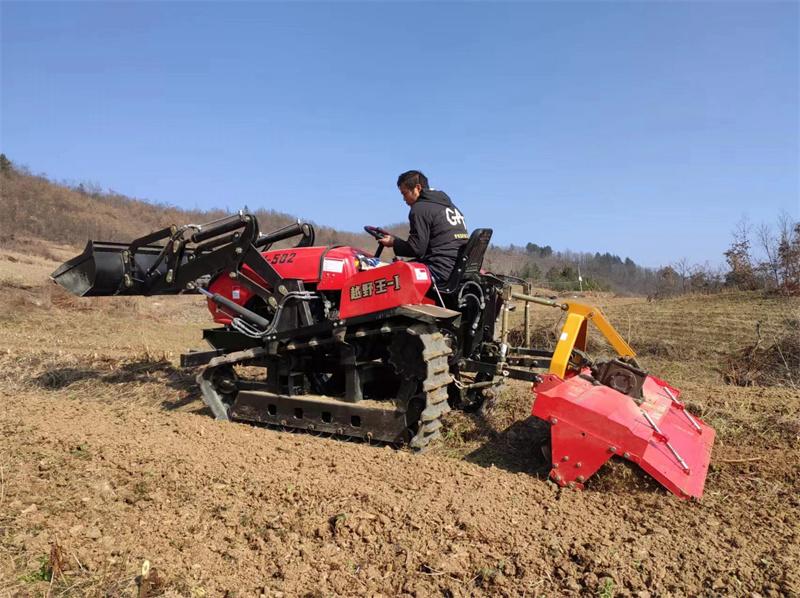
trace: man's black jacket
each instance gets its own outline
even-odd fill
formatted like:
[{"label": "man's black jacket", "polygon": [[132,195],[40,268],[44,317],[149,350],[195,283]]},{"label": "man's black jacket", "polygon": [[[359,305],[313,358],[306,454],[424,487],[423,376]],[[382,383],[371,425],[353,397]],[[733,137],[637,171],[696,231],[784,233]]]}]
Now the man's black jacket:
[{"label": "man's black jacket", "polygon": [[459,248],[468,241],[468,236],[463,216],[445,192],[431,189],[424,189],[418,199],[411,207],[409,215],[410,231],[408,241],[396,237],[393,248],[395,255],[402,257],[412,257],[427,265],[438,282],[443,283],[447,281],[452,271]]}]

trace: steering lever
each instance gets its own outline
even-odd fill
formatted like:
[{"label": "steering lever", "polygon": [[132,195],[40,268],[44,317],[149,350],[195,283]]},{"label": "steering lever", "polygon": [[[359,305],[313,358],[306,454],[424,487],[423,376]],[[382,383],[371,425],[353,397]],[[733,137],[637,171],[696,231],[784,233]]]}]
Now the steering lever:
[{"label": "steering lever", "polygon": [[[384,230],[379,227],[369,226],[364,226],[364,231],[370,235],[377,240],[378,240],[386,236],[391,234]],[[374,254],[374,258],[379,258],[384,248],[384,246],[379,243],[376,251]]]}]

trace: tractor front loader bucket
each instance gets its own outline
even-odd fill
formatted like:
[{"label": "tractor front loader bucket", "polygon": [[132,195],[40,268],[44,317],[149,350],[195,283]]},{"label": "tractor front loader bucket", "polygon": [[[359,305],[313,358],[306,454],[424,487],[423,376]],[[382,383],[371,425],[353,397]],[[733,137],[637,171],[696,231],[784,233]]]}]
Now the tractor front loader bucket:
[{"label": "tractor front loader bucket", "polygon": [[[81,254],[67,261],[51,274],[52,279],[71,293],[78,296],[105,296],[123,294],[142,294],[135,283],[138,274],[130,268],[130,245],[123,243],[89,241]],[[135,254],[135,263],[139,270],[148,271],[156,262],[163,247],[139,247]]]},{"label": "tractor front loader bucket", "polygon": [[668,490],[682,498],[701,498],[704,488],[715,432],[700,419],[692,416],[677,399],[679,392],[655,377],[647,376],[642,386],[640,399],[635,399],[606,385],[599,385],[588,376],[578,375],[565,380],[548,373],[535,388],[536,396],[532,411],[533,415],[550,423],[552,466],[550,477],[561,486],[573,485],[582,488],[585,481],[613,456],[618,456],[637,464]]},{"label": "tractor front loader bucket", "polygon": [[[80,296],[136,295],[168,295],[196,291],[196,280],[202,276],[212,275],[233,264],[235,256],[244,255],[245,251],[259,236],[256,220],[242,212],[201,225],[170,226],[156,231],[127,243],[89,241],[82,253],[61,265],[50,277],[71,293]],[[305,231],[299,222],[262,238],[262,244]],[[313,228],[308,234],[313,241]]]}]

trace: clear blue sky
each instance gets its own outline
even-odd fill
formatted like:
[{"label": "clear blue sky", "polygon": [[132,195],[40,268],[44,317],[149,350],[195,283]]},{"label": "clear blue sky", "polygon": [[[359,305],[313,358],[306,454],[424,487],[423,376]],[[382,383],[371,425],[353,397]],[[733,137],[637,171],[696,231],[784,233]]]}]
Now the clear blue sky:
[{"label": "clear blue sky", "polygon": [[58,180],[90,181],[125,194],[186,207],[273,208],[344,229],[405,220],[408,211],[394,185],[398,173],[416,167],[428,173],[433,186],[447,191],[466,215],[469,227],[491,226],[498,244],[534,242],[560,249],[611,251],[650,266],[681,259],[720,262],[735,224],[745,213],[754,221],[773,221],[781,209],[800,217],[798,89],[798,2],[467,3],[81,3],[2,2],[2,123],[0,148],[14,161]]}]

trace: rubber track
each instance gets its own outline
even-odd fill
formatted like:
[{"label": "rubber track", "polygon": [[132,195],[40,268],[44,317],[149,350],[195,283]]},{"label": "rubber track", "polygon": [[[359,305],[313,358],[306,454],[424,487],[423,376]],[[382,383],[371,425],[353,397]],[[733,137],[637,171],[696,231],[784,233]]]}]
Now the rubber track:
[{"label": "rubber track", "polygon": [[450,410],[448,400],[447,386],[452,380],[449,372],[448,357],[452,351],[446,343],[444,336],[433,326],[420,324],[409,327],[408,333],[419,338],[423,346],[422,354],[426,367],[426,374],[422,382],[422,394],[425,400],[425,407],[421,414],[417,433],[411,439],[408,446],[416,452],[424,452],[432,442],[441,436],[440,430],[442,426],[441,417]]},{"label": "rubber track", "polygon": [[[422,344],[421,356],[424,362],[425,373],[420,382],[421,390],[413,395],[414,399],[424,398],[425,407],[421,413],[417,432],[410,440],[408,445],[414,452],[424,452],[432,442],[440,437],[441,417],[449,411],[447,387],[452,380],[449,370],[448,357],[451,353],[451,349],[447,344],[444,337],[435,326],[427,324],[414,324],[404,331],[378,329],[377,333],[407,334],[420,340]],[[219,395],[208,382],[213,370],[220,365],[232,363],[245,363],[254,357],[254,350],[247,350],[215,359],[201,371],[197,378],[201,388],[204,402],[209,405],[217,418],[228,420],[228,416]],[[259,355],[263,353],[263,349],[257,349]]]}]

